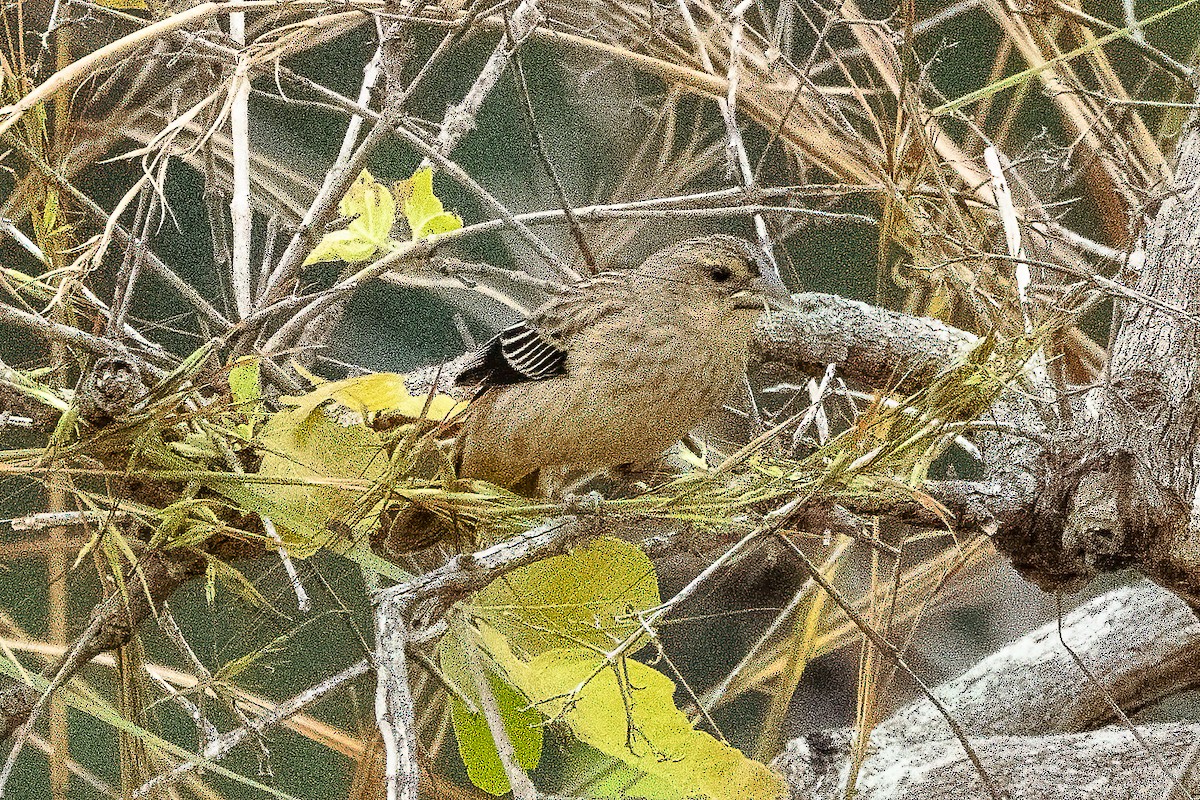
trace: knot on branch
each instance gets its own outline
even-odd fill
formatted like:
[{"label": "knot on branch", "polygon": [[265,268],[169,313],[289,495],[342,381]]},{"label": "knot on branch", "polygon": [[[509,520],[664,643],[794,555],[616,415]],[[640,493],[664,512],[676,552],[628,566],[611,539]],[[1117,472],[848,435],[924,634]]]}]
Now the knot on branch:
[{"label": "knot on branch", "polygon": [[1048,592],[1073,591],[1083,587],[1096,573],[1096,566],[1084,557],[1082,539],[1086,538],[1084,531],[1104,527],[1099,518],[1080,524],[1078,530],[1068,532],[1074,509],[1083,507],[1083,499],[1076,507],[1075,498],[1078,486],[1085,477],[1092,474],[1106,475],[1108,460],[1081,456],[1079,446],[1059,447],[1043,453],[1038,469],[1038,491],[1031,512],[1015,515],[997,531],[994,540],[997,549],[1009,556],[1013,566],[1023,577]]},{"label": "knot on branch", "polygon": [[1103,561],[1116,555],[1124,545],[1125,529],[1119,511],[1116,492],[1111,473],[1089,473],[1082,477],[1074,493],[1063,534],[1063,549],[1068,553],[1074,553],[1087,566],[1094,569]]},{"label": "knot on branch", "polygon": [[0,740],[7,739],[22,722],[27,719],[38,700],[40,694],[34,686],[21,683],[14,683],[0,693]]},{"label": "knot on branch", "polygon": [[34,686],[22,683],[15,683],[0,693],[0,715],[4,718],[21,715],[27,716],[37,701],[40,693]]},{"label": "knot on branch", "polygon": [[1027,579],[1050,592],[1079,590],[1098,573],[1116,571],[1147,560],[1148,533],[1163,520],[1151,508],[1177,515],[1179,503],[1157,485],[1152,476],[1123,443],[1111,441],[1112,436],[1093,432],[1085,436],[1056,437],[1055,446],[1043,454],[1039,481],[1040,489],[1032,511],[1003,526],[995,538],[997,548],[1009,555],[1015,568]]},{"label": "knot on branch", "polygon": [[565,514],[579,516],[597,515],[601,512],[603,499],[598,491],[592,491],[584,495],[568,494],[563,502],[563,509]]},{"label": "knot on branch", "polygon": [[123,416],[135,402],[145,394],[146,388],[139,369],[131,360],[118,356],[109,356],[98,359],[87,374],[80,391],[79,402],[81,415],[90,422],[98,426],[105,425]]},{"label": "knot on branch", "polygon": [[1114,377],[1110,385],[1112,391],[1132,407],[1134,411],[1143,412],[1152,410],[1161,406],[1166,402],[1167,397],[1162,374],[1156,370],[1143,367],[1132,369],[1118,377]]},{"label": "knot on branch", "polygon": [[[127,607],[120,595],[111,597],[109,603],[97,606],[91,613],[95,631],[89,642],[90,646],[97,653],[109,651],[128,643],[137,625],[145,615],[145,610]],[[144,602],[133,601],[139,606],[146,606]]]}]

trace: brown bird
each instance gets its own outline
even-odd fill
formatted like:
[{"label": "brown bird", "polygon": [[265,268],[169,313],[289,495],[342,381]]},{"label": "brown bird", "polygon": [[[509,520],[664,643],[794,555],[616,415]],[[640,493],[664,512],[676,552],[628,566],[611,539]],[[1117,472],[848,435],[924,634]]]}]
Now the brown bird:
[{"label": "brown bird", "polygon": [[754,323],[769,304],[790,305],[790,298],[777,277],[759,267],[760,252],[748,242],[732,236],[715,235],[683,241],[656,252],[636,269],[604,272],[571,286],[538,309],[531,317],[502,331],[475,353],[456,382],[480,387],[469,408],[458,446],[459,475],[509,487],[539,468],[559,465],[597,469],[648,460],[661,454],[725,401],[744,376]]}]

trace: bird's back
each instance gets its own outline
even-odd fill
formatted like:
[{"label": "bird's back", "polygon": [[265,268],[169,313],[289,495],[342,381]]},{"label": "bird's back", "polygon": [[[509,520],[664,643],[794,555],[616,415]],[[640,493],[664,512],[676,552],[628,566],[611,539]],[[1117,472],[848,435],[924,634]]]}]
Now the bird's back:
[{"label": "bird's back", "polygon": [[563,350],[561,373],[548,379],[487,386],[471,405],[462,435],[460,474],[509,486],[536,468],[555,465],[601,468],[649,459],[660,454],[723,402],[745,368],[746,337],[689,308],[685,298],[658,283],[622,275],[601,275],[541,308],[530,320],[531,326]]}]

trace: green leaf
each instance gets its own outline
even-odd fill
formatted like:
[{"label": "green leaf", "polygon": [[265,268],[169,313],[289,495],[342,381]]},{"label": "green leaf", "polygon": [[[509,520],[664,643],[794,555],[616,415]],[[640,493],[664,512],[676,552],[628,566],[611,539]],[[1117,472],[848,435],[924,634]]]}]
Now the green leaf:
[{"label": "green leaf", "polygon": [[611,650],[616,643],[638,633],[640,626],[633,613],[660,605],[657,578],[653,564],[640,548],[620,539],[602,538],[563,556],[546,559],[514,571],[503,581],[497,581],[476,595],[472,602],[475,616],[485,618],[525,656],[534,656],[551,649],[569,647],[592,647],[601,653]]},{"label": "green leaf", "polygon": [[158,526],[147,545],[152,549],[165,549],[198,546],[213,535],[228,528],[212,513],[213,500],[207,499],[199,499],[183,497],[163,508],[159,516]]},{"label": "green leaf", "polygon": [[271,518],[279,531],[288,552],[297,557],[306,557],[333,542],[332,520],[363,519],[366,510],[355,508],[366,494],[363,484],[379,480],[386,472],[388,459],[378,435],[361,423],[343,425],[319,408],[307,413],[299,409],[276,413],[265,425],[260,440],[263,457],[258,476],[281,479],[279,484],[244,484],[240,487],[224,485],[219,490],[244,508]]},{"label": "green leaf", "polygon": [[626,791],[628,795],[663,800],[676,800],[679,796],[726,800],[778,800],[788,793],[781,776],[732,747],[694,728],[686,716],[673,705],[674,682],[654,669],[628,658],[615,667],[602,656],[580,648],[550,650],[525,663],[514,657],[499,633],[481,629],[490,653],[514,684],[549,718],[565,722],[577,739],[654,778],[649,781],[640,781]]},{"label": "green leaf", "polygon": [[[12,368],[5,370],[5,389],[10,392],[16,392],[32,400],[61,412],[67,412],[71,407],[72,390],[66,389],[57,389],[38,383],[37,376],[34,371],[22,371]],[[7,270],[0,270],[6,278],[15,271]]]},{"label": "green leaf", "polygon": [[645,774],[577,740],[566,744],[558,770],[560,774],[593,776],[585,784],[579,787],[582,795],[591,798],[611,798],[615,800],[626,800],[631,796],[654,798],[658,800],[686,800],[686,792],[657,777]]},{"label": "green leaf", "polygon": [[247,423],[238,426],[239,432],[247,441],[252,438],[255,425],[265,416],[261,395],[260,370],[260,359],[256,356],[246,356],[237,360],[229,370],[229,385],[233,402],[236,408],[246,415]]},{"label": "green leaf", "polygon": [[305,260],[306,265],[320,262],[341,260],[352,263],[370,260],[380,251],[390,248],[392,241],[390,237],[396,216],[395,201],[387,187],[375,181],[368,171],[364,170],[339,203],[339,211],[342,216],[352,218],[346,229],[327,233]]},{"label": "green leaf", "polygon": [[462,219],[456,214],[444,210],[443,202],[433,193],[432,182],[433,171],[431,167],[423,167],[415,172],[411,178],[397,183],[394,187],[395,196],[400,202],[414,241],[430,236],[461,229],[463,225]]},{"label": "green leaf", "polygon": [[[488,793],[499,796],[511,792],[511,786],[483,713],[472,713],[460,699],[451,696],[451,717],[461,757],[473,784]],[[480,668],[485,670],[490,688],[495,698],[518,765],[528,773],[539,764],[544,738],[541,715],[531,708],[523,695],[501,676],[481,664]],[[440,665],[445,675],[479,708],[480,700],[465,649],[478,646],[475,642],[465,641],[460,637],[477,636],[471,629],[460,623],[451,626],[450,632],[442,639],[439,648]]]},{"label": "green leaf", "polygon": [[42,221],[43,229],[48,232],[55,230],[57,224],[59,211],[59,197],[57,192],[52,190],[48,190],[45,195],[45,200],[42,215]]},{"label": "green leaf", "polygon": [[363,570],[369,573],[386,577],[395,582],[406,582],[414,579],[414,575],[391,562],[375,554],[370,548],[370,542],[368,537],[360,537],[340,555],[356,563]]}]

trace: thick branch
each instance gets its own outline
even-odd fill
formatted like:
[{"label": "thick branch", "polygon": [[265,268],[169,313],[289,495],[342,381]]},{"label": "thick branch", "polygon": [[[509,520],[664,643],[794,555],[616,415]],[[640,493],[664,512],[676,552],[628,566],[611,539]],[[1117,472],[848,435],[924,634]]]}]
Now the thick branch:
[{"label": "thick branch", "polygon": [[[1079,732],[1112,718],[1107,696],[1127,711],[1137,710],[1193,685],[1200,656],[1200,625],[1184,602],[1157,585],[1144,583],[1116,589],[1078,608],[1063,620],[1063,636],[1100,684],[1087,679],[1060,643],[1056,622],[1043,627],[989,656],[959,677],[934,690],[969,735],[972,747],[987,771],[1010,797],[1054,800],[1095,797],[1160,800],[1173,780],[1163,767],[1183,765],[1200,726],[1177,724],[1138,727],[1142,743],[1124,726]],[[861,800],[956,800],[988,797],[986,791],[958,743],[949,737],[943,718],[927,699],[901,709],[877,728],[858,777],[855,796]],[[821,731],[792,741],[774,764],[790,781],[793,799],[830,800],[844,798],[851,762],[849,730]]]},{"label": "thick branch", "polygon": [[962,359],[979,340],[974,335],[929,318],[913,317],[833,295],[810,292],[794,295],[795,310],[764,315],[759,325],[756,340],[756,356],[760,361],[779,363],[801,371],[821,373],[828,363],[838,363],[840,374],[848,379],[879,387],[888,387],[904,392],[925,386],[942,371]]},{"label": "thick branch", "polygon": [[[1200,604],[1200,371],[1200,344],[1195,321],[1200,315],[1200,167],[1200,131],[1194,118],[1181,136],[1175,180],[1145,238],[1145,250],[1135,253],[1128,266],[1137,272],[1135,284],[1117,299],[1120,318],[1105,381],[1071,412],[1064,402],[1050,446],[998,458],[989,453],[988,470],[1000,469],[998,487],[1021,500],[1024,508],[999,519],[994,541],[1026,578],[1049,590],[1079,589],[1098,573],[1133,567],[1195,604]],[[1003,465],[1012,460],[1022,465],[1015,471]]]},{"label": "thick branch", "polygon": [[[1173,724],[1140,727],[1139,732],[1146,748],[1126,729],[1113,727],[1086,734],[1068,734],[1037,737],[990,737],[971,740],[975,751],[1009,797],[1025,800],[1093,800],[1098,797],[1125,800],[1161,800],[1173,781],[1147,747],[1168,765],[1184,764],[1192,744],[1200,734],[1200,725]],[[934,741],[917,743],[899,742],[871,752],[858,775],[854,797],[858,800],[984,800],[989,797],[973,767],[955,741]],[[849,735],[820,733],[792,741],[774,765],[787,778],[793,800],[844,800],[850,760]]]},{"label": "thick branch", "polygon": [[[1200,345],[1194,320],[1200,309],[1200,152],[1200,127],[1194,117],[1180,140],[1175,180],[1146,238],[1145,263],[1133,289],[1156,302],[1121,304],[1122,324],[1113,344],[1108,383],[1099,392],[1100,409],[1097,428],[1094,493],[1114,498],[1108,518],[1085,520],[1089,541],[1101,537],[1114,553],[1126,553],[1149,574],[1200,603],[1200,506],[1196,492],[1200,482],[1200,374],[1196,370]],[[1077,516],[1086,507],[1076,503]]]},{"label": "thick branch", "polygon": [[[1183,600],[1153,583],[1144,582],[1117,589],[1080,606],[1063,619],[1063,637],[1101,684],[1088,682],[1059,639],[1057,621],[1051,622],[985,658],[968,671],[938,688],[935,693],[951,708],[963,726],[972,734],[1005,736],[1079,732],[1114,719],[1108,696],[1130,714],[1200,682],[1200,623]],[[877,729],[876,737],[910,742],[948,737],[939,712],[925,699],[903,708]]]}]

